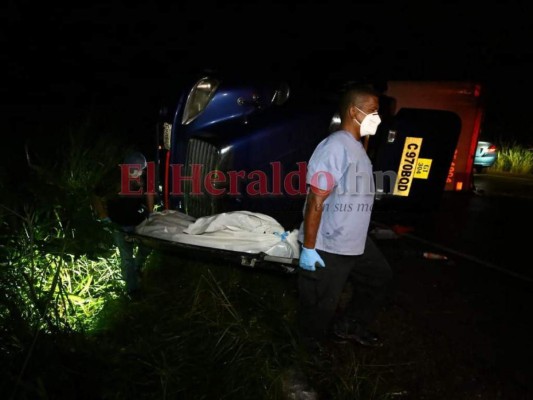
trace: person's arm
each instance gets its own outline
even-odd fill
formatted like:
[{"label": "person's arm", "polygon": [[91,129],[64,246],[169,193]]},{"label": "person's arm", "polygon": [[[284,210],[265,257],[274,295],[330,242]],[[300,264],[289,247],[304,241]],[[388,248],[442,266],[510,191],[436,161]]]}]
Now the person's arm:
[{"label": "person's arm", "polygon": [[322,215],[324,201],[328,196],[330,191],[321,190],[315,187],[311,187],[308,193],[306,201],[306,206],[304,216],[304,240],[299,261],[299,266],[303,269],[310,271],[315,271],[317,263],[320,267],[325,267],[325,263],[315,249],[316,239]]},{"label": "person's arm", "polygon": [[323,203],[329,195],[330,191],[321,190],[315,187],[310,187],[306,202],[306,207],[304,217],[304,239],[303,246],[308,249],[314,249],[316,241],[317,234],[321,219],[323,208]]},{"label": "person's arm", "polygon": [[152,213],[154,209],[155,197],[153,193],[146,193],[146,201],[148,213],[150,214]]}]

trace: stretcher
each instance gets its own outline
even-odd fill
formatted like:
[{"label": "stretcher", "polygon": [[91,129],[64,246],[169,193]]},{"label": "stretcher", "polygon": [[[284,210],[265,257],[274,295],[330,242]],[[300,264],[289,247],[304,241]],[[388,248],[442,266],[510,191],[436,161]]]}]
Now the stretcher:
[{"label": "stretcher", "polygon": [[148,219],[139,224],[130,236],[135,240],[148,247],[167,253],[178,254],[193,258],[207,261],[218,260],[236,264],[247,268],[291,274],[297,273],[299,255],[298,230],[287,231],[274,219],[268,215],[246,211],[237,211],[196,218],[174,210],[166,210],[154,214]]}]

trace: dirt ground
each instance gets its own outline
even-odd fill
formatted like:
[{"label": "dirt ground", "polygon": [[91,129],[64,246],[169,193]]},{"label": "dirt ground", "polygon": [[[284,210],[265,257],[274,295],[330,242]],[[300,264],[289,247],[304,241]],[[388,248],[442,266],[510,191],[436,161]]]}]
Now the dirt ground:
[{"label": "dirt ground", "polygon": [[533,399],[533,369],[531,365],[533,350],[530,341],[533,332],[527,319],[532,298],[532,284],[485,268],[473,262],[452,256],[447,260],[427,260],[420,253],[431,249],[407,238],[389,240],[379,240],[378,243],[389,259],[395,275],[393,285],[388,303],[376,322],[375,327],[385,341],[384,348],[359,350],[369,365],[375,365],[393,397],[417,399]]}]

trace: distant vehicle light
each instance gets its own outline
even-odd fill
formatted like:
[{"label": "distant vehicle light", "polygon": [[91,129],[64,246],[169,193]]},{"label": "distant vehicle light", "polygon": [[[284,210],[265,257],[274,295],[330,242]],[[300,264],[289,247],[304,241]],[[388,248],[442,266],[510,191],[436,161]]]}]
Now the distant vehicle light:
[{"label": "distant vehicle light", "polygon": [[492,167],[497,160],[498,156],[498,147],[494,144],[490,142],[481,140],[478,141],[474,159],[474,166],[477,172],[481,172],[485,168]]}]

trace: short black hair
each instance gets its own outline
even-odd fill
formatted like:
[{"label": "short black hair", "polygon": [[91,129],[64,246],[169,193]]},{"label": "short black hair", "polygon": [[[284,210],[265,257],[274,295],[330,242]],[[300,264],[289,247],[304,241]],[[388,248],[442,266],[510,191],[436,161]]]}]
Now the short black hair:
[{"label": "short black hair", "polygon": [[339,104],[339,114],[342,119],[347,111],[352,105],[361,106],[361,97],[371,96],[375,96],[379,98],[380,94],[372,85],[368,84],[354,84],[347,87],[341,96]]}]

